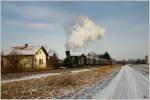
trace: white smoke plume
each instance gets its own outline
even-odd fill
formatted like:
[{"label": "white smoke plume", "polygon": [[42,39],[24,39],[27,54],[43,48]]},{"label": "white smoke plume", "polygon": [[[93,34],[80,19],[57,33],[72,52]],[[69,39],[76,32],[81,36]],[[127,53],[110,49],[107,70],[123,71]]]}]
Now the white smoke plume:
[{"label": "white smoke plume", "polygon": [[87,17],[85,16],[79,16],[75,22],[75,24],[70,27],[67,32],[69,32],[69,35],[66,41],[66,44],[65,45],[67,50],[71,50],[74,49],[79,48],[92,41],[102,38],[105,33],[106,30],[104,30],[106,29],[96,24],[91,20]]}]

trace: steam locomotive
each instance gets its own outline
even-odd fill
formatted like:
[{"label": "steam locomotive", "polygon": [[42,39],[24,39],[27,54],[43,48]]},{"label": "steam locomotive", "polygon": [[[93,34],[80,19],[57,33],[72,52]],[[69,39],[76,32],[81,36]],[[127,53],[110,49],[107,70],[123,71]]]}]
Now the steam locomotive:
[{"label": "steam locomotive", "polygon": [[70,68],[73,67],[79,67],[83,66],[81,67],[85,66],[98,65],[110,65],[111,64],[111,60],[104,59],[92,57],[84,56],[86,55],[75,56],[71,56],[70,51],[66,51],[66,58],[64,60],[63,66]]}]

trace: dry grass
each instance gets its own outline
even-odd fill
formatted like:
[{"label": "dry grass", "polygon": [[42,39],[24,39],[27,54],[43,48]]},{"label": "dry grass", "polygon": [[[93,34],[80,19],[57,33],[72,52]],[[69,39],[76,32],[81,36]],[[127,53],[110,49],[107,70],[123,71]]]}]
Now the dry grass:
[{"label": "dry grass", "polygon": [[33,68],[23,68],[19,67],[21,68],[17,68],[13,69],[15,68],[6,67],[2,69],[2,74],[16,73],[30,72],[36,72],[45,71],[49,71],[59,69],[53,66],[48,66],[50,67],[46,67],[42,68],[41,67]]},{"label": "dry grass", "polygon": [[107,73],[108,74],[112,72],[112,68],[109,66],[105,67],[107,68],[104,67],[99,69],[95,69],[96,72],[99,73],[103,74]]},{"label": "dry grass", "polygon": [[38,98],[48,98],[46,97],[53,98],[60,98],[65,95],[72,92],[76,92],[86,87],[96,83],[97,81],[102,79],[103,78],[102,75],[108,74],[112,72],[112,68],[108,66],[109,67],[104,67],[87,71],[76,73],[70,73],[70,72],[59,75],[46,77],[47,78],[36,79],[20,81],[11,83],[7,83],[1,84],[1,98],[4,99],[17,99],[21,98],[25,99]]}]

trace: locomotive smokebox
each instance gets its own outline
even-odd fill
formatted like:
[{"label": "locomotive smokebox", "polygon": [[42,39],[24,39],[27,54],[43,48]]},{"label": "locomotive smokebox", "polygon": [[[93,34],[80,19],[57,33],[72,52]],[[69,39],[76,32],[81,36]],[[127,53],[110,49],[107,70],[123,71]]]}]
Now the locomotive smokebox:
[{"label": "locomotive smokebox", "polygon": [[70,51],[68,49],[66,52],[66,56],[69,57],[71,56]]}]

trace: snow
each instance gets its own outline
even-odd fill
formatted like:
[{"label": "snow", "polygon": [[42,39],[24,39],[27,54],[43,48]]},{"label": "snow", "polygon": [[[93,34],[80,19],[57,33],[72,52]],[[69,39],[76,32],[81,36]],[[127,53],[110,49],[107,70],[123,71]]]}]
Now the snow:
[{"label": "snow", "polygon": [[66,67],[62,67],[62,66],[59,68],[66,69],[68,68]]},{"label": "snow", "polygon": [[[119,68],[114,68],[112,73],[107,75],[103,75],[104,79],[98,81],[97,83],[90,86],[88,86],[83,89],[77,92],[73,90],[75,89],[73,88],[70,90],[66,89],[62,90],[64,91],[66,95],[64,97],[60,97],[60,98],[75,99],[73,98],[86,99],[131,99],[148,98],[149,96],[149,78],[142,74],[142,70],[141,72],[127,65],[121,67],[121,71],[119,66]],[[40,74],[32,75],[24,77],[17,79],[6,80],[2,80],[1,83],[15,82],[17,81],[33,79],[37,79],[49,76],[57,75],[61,75],[63,73],[47,73],[43,74]],[[91,70],[92,69],[82,69],[78,70],[70,71],[72,73],[76,73],[83,72]],[[98,69],[96,68],[91,68],[94,69]],[[33,90],[34,92],[34,89]]]},{"label": "snow", "polygon": [[90,71],[90,69],[81,69],[83,70],[79,70],[71,71],[71,73],[76,73],[81,72]]},{"label": "snow", "polygon": [[142,64],[144,65],[132,65],[131,67],[135,69],[137,71],[144,75],[144,76],[148,78],[146,79],[149,79],[149,65],[148,65]]},{"label": "snow", "polygon": [[[113,71],[111,74],[103,75],[103,79],[102,80],[98,80],[98,82],[95,82],[97,83],[89,86],[87,86],[79,91],[74,93],[69,93],[71,94],[67,95],[64,97],[62,98],[69,99],[90,99],[94,98],[96,94],[100,92],[105,86],[106,88],[106,86],[110,81],[111,80],[116,76],[120,69],[121,68],[115,68],[111,71]],[[93,69],[99,69],[97,68],[90,68]]]},{"label": "snow", "polygon": [[[15,54],[20,55],[33,55],[42,47],[38,46],[29,46],[25,48],[21,47],[11,47],[6,53],[5,51],[5,55],[15,55],[13,54],[17,55]],[[23,48],[23,49],[22,50],[22,48]]]},{"label": "snow", "polygon": [[[1,83],[6,83],[19,81],[26,80],[34,79],[38,79],[49,76],[59,75],[63,73],[46,73],[44,74],[37,74],[25,76],[20,78],[14,79],[5,80],[1,80]],[[72,73],[76,73],[80,72],[89,71],[89,69],[79,69],[81,70],[69,71]]]},{"label": "snow", "polygon": [[[1,83],[6,83],[19,81],[26,80],[34,79],[38,79],[49,76],[59,75],[63,73],[46,73],[44,74],[37,74],[25,76],[20,78],[14,79],[5,80],[1,80]],[[71,73],[76,73],[80,72],[89,71],[89,69],[81,69],[79,70],[71,71]]]},{"label": "snow", "polygon": [[120,71],[112,81],[101,91],[95,96],[95,98],[108,99],[127,99],[144,98],[148,98],[149,96],[149,85],[148,78],[147,78],[140,73],[129,66],[127,65],[126,65],[122,67]]},{"label": "snow", "polygon": [[2,80],[1,83],[6,83],[19,81],[26,80],[34,79],[38,79],[49,76],[60,75],[62,73],[47,73],[45,74],[37,74],[33,75],[25,76],[21,78],[15,79],[6,80]]}]

